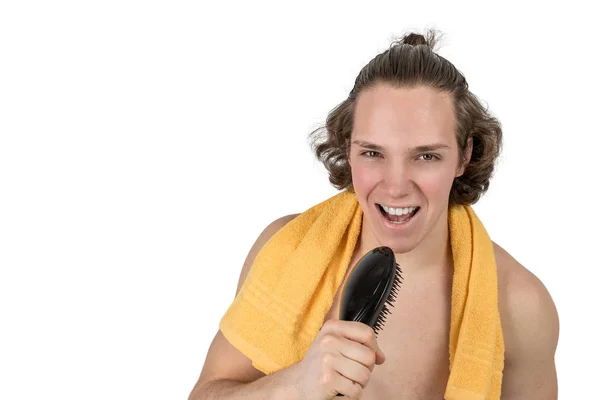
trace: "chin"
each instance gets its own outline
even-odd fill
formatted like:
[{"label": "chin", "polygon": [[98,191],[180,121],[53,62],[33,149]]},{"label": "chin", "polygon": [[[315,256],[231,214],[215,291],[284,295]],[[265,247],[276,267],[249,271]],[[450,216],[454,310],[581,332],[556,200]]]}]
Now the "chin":
[{"label": "chin", "polygon": [[407,253],[415,249],[418,245],[418,241],[414,238],[399,238],[395,239],[390,239],[379,240],[382,246],[386,246],[392,249],[394,253],[399,254]]}]

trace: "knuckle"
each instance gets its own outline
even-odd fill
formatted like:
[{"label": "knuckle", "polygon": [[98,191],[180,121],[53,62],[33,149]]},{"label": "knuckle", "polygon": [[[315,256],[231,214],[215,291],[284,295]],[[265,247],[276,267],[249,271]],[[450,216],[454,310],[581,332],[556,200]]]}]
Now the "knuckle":
[{"label": "knuckle", "polygon": [[338,326],[337,320],[333,319],[329,319],[323,324],[322,329],[325,328],[329,330],[334,329]]},{"label": "knuckle", "polygon": [[334,379],[333,372],[334,371],[326,371],[321,374],[320,383],[321,387],[328,387],[332,385]]},{"label": "knuckle", "polygon": [[334,360],[334,356],[330,353],[322,353],[320,357],[320,364],[325,367],[331,367],[333,364]]},{"label": "knuckle", "polygon": [[334,347],[336,343],[338,340],[334,335],[328,334],[322,337],[320,342],[321,348],[326,349]]}]

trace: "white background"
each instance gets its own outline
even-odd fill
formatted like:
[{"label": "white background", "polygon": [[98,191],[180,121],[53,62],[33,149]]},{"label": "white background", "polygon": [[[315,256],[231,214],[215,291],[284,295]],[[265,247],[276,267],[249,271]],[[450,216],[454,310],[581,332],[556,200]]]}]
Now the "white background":
[{"label": "white background", "polygon": [[465,74],[474,93],[485,101],[504,126],[505,146],[489,192],[474,207],[493,238],[546,284],[560,312],[561,332],[556,358],[561,399],[597,398],[600,353],[598,320],[599,293],[598,218],[598,70],[596,16],[588,2],[570,1],[553,7],[544,2],[492,3],[432,2],[265,2],[121,1],[91,2],[4,1],[0,10],[0,399],[185,399],[194,385],[222,315],[233,298],[241,266],[257,235],[275,218],[302,211],[338,192],[329,183],[325,171],[310,152],[307,136],[348,93],[361,67],[408,29],[438,28],[445,34],[439,52]]}]

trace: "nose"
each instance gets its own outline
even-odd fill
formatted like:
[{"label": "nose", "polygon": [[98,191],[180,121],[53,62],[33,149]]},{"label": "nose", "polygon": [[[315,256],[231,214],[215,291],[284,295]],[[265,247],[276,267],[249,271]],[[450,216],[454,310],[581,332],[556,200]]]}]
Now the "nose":
[{"label": "nose", "polygon": [[383,178],[383,185],[386,192],[390,198],[397,198],[402,197],[410,193],[414,184],[412,177],[412,174],[408,166],[400,163],[390,163],[384,171]]}]

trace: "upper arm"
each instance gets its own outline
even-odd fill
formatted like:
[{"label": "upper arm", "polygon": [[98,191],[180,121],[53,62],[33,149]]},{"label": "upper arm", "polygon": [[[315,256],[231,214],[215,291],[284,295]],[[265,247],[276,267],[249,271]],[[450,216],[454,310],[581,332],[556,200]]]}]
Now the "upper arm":
[{"label": "upper arm", "polygon": [[505,363],[502,388],[502,400],[526,399],[531,400],[546,400],[557,399],[558,385],[554,358],[559,336],[559,321],[556,307],[548,290],[536,276],[521,265],[501,248],[497,257],[497,264],[503,271],[504,276],[500,280],[499,303],[505,347]]},{"label": "upper arm", "polygon": [[[190,397],[191,399],[195,391],[202,385],[209,382],[220,379],[225,379],[243,382],[251,382],[265,376],[265,374],[253,367],[251,360],[233,346],[229,342],[219,330],[215,336],[209,348],[200,377]],[[267,226],[259,236],[251,248],[242,267],[236,291],[236,296],[245,280],[256,256],[269,239],[280,229],[298,214],[294,214],[277,219]]]}]

